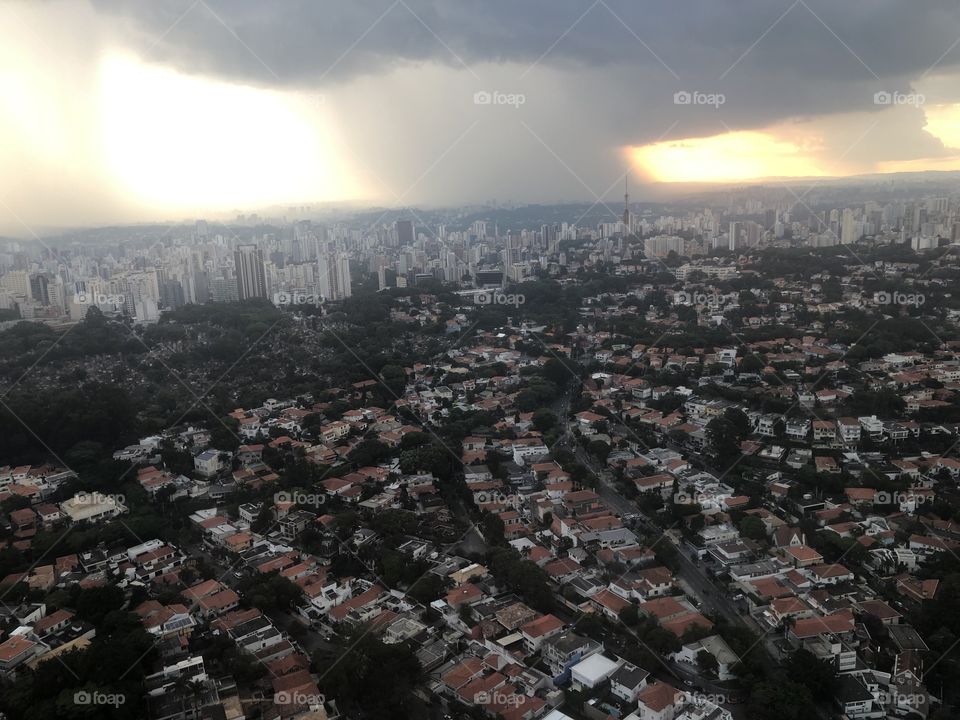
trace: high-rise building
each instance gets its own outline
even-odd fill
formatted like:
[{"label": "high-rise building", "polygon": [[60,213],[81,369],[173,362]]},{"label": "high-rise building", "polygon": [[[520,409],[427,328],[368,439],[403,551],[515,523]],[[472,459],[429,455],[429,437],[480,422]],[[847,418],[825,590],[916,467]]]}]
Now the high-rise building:
[{"label": "high-rise building", "polygon": [[728,250],[734,251],[739,247],[740,233],[740,223],[734,221],[729,223],[728,242]]},{"label": "high-rise building", "polygon": [[54,307],[62,313],[66,307],[66,290],[63,282],[59,277],[55,277],[48,283],[47,288],[48,297],[50,306]]},{"label": "high-rise building", "polygon": [[14,270],[7,273],[3,278],[3,285],[14,297],[27,298],[31,297],[31,280],[29,272],[21,270]]},{"label": "high-rise building", "polygon": [[44,273],[40,273],[30,277],[30,285],[32,298],[43,305],[49,305],[49,296],[48,291],[49,277]]},{"label": "high-rise building", "polygon": [[160,287],[160,294],[163,307],[167,309],[175,309],[180,307],[185,304],[185,295],[183,286],[179,281],[171,279],[163,282]]},{"label": "high-rise building", "polygon": [[398,238],[398,242],[401,247],[406,246],[413,245],[415,240],[414,225],[412,220],[398,220],[396,223],[396,230]]},{"label": "high-rise building", "polygon": [[159,310],[157,301],[149,278],[144,275],[130,275],[128,279],[127,288],[124,294],[124,313],[134,317],[141,322],[155,322],[159,317]]},{"label": "high-rise building", "polygon": [[842,216],[841,235],[841,244],[854,244],[859,238],[860,234],[858,225],[852,209],[845,209]]},{"label": "high-rise building", "polygon": [[235,253],[235,264],[237,284],[237,292],[239,300],[244,300],[257,297],[267,298],[267,292],[263,254],[257,246],[252,244],[239,245]]},{"label": "high-rise building", "polygon": [[622,221],[624,228],[624,233],[629,234],[631,231],[631,220],[629,206],[628,178],[629,173],[625,177],[625,181],[624,208]]},{"label": "high-rise building", "polygon": [[210,281],[209,286],[210,297],[213,302],[236,302],[238,299],[238,282],[234,278],[215,277]]},{"label": "high-rise building", "polygon": [[330,253],[319,259],[319,282],[320,292],[325,300],[338,300],[352,296],[349,257],[344,253]]}]

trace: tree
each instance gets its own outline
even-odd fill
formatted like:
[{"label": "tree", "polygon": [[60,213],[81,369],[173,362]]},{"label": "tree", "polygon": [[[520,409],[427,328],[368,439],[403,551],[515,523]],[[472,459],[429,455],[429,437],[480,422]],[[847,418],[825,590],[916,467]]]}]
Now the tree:
[{"label": "tree", "polygon": [[749,418],[740,408],[732,407],[725,410],[723,417],[735,427],[738,437],[742,439],[748,436],[752,430],[752,426]]},{"label": "tree", "polygon": [[786,664],[786,669],[789,676],[793,681],[805,687],[813,698],[822,701],[829,701],[834,696],[837,686],[835,669],[830,663],[820,660],[809,651],[805,649],[799,649],[792,654]]},{"label": "tree", "polygon": [[557,422],[557,418],[555,414],[549,410],[545,409],[540,409],[534,412],[532,419],[533,426],[540,432],[544,432],[554,427]]},{"label": "tree", "polygon": [[245,602],[265,612],[276,610],[287,612],[291,610],[302,597],[302,591],[296,584],[275,572],[267,574],[257,573],[251,577],[245,577],[240,586],[241,593]]},{"label": "tree", "polygon": [[766,528],[762,520],[758,517],[754,515],[746,515],[741,521],[739,526],[740,534],[747,538],[758,541],[765,541],[767,538]]},{"label": "tree", "polygon": [[273,521],[273,512],[269,503],[263,502],[257,517],[251,525],[251,529],[254,533],[263,534],[270,528]]},{"label": "tree", "polygon": [[707,434],[717,459],[724,464],[732,463],[740,454],[738,429],[732,422],[725,417],[716,417],[707,424]]},{"label": "tree", "polygon": [[738,368],[741,373],[759,373],[765,366],[762,360],[753,353],[742,358]]},{"label": "tree", "polygon": [[618,616],[621,622],[630,627],[636,626],[639,621],[639,612],[636,606],[631,603],[626,606],[619,612]]},{"label": "tree", "polygon": [[447,583],[445,579],[433,573],[426,572],[416,579],[407,590],[407,594],[422,605],[428,605],[442,596],[447,591]]},{"label": "tree", "polygon": [[395,365],[385,365],[381,370],[380,375],[380,379],[383,384],[377,390],[386,390],[383,394],[385,400],[390,403],[394,400],[403,396],[406,388],[406,372],[403,367]]},{"label": "tree", "polygon": [[696,657],[698,667],[707,672],[715,674],[719,667],[719,662],[713,654],[705,650],[700,650]]},{"label": "tree", "polygon": [[497,515],[488,511],[483,511],[481,519],[481,533],[488,544],[492,546],[501,546],[506,545],[506,541],[504,531],[504,524],[501,518]]},{"label": "tree", "polygon": [[809,692],[806,687],[796,682],[767,680],[756,684],[751,692],[747,716],[757,720],[805,720],[818,715]]},{"label": "tree", "polygon": [[375,465],[382,460],[392,455],[392,450],[384,443],[379,440],[373,439],[365,439],[358,444],[349,454],[349,459],[359,467]]},{"label": "tree", "polygon": [[787,615],[781,620],[781,625],[785,639],[787,637],[791,629],[795,626],[796,622],[796,618],[791,615]]},{"label": "tree", "polygon": [[606,462],[607,457],[611,451],[610,445],[602,440],[591,440],[588,445],[588,451],[593,455],[599,458],[602,462]]},{"label": "tree", "polygon": [[344,715],[403,720],[416,716],[413,691],[422,678],[422,669],[412,647],[406,642],[385,644],[373,633],[369,633],[366,628],[360,627],[339,642],[332,652],[321,652],[314,659],[314,665],[325,670],[320,677],[320,684],[327,696],[336,698],[339,709]]},{"label": "tree", "polygon": [[518,593],[534,608],[544,612],[552,611],[555,602],[546,573],[534,562],[522,559],[512,547],[494,547],[489,556],[488,565],[497,582]]},{"label": "tree", "polygon": [[80,590],[72,602],[76,609],[78,617],[97,626],[103,623],[107,614],[123,607],[125,598],[123,590],[113,584]]}]

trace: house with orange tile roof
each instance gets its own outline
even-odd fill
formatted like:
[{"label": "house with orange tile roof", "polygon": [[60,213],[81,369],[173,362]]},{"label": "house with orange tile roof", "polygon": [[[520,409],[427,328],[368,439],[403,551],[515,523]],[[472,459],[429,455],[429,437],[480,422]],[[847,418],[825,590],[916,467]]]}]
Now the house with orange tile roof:
[{"label": "house with orange tile roof", "polygon": [[823,562],[823,558],[820,553],[806,545],[785,546],[779,550],[793,566],[799,568],[812,566]]},{"label": "house with orange tile roof", "polygon": [[829,615],[805,618],[796,621],[788,631],[788,638],[796,642],[801,642],[814,639],[824,635],[843,636],[853,635],[855,625],[853,613],[849,610],[842,610]]},{"label": "house with orange tile roof", "polygon": [[45,654],[50,651],[50,647],[42,642],[31,633],[25,634],[13,634],[0,645],[0,674],[9,677],[19,668],[35,658]]},{"label": "house with orange tile roof", "polygon": [[564,623],[558,618],[551,614],[547,614],[520,626],[520,631],[523,637],[527,649],[530,654],[536,652],[544,641],[561,633],[564,627]]},{"label": "house with orange tile roof", "polygon": [[660,680],[655,680],[638,694],[637,699],[639,716],[641,720],[673,720],[678,699],[683,695],[676,688]]}]

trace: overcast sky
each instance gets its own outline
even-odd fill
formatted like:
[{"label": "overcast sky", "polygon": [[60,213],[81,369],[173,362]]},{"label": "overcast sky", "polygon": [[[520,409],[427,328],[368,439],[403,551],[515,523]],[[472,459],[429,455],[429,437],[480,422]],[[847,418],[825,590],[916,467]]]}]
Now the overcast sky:
[{"label": "overcast sky", "polygon": [[64,0],[0,5],[0,232],[26,236],[29,228],[248,212],[272,203],[355,202],[386,205],[589,200],[622,196],[623,174],[630,169],[634,198],[644,198],[649,182],[718,181],[960,168],[960,9],[955,0],[795,0],[308,0],[268,3],[257,0]]}]

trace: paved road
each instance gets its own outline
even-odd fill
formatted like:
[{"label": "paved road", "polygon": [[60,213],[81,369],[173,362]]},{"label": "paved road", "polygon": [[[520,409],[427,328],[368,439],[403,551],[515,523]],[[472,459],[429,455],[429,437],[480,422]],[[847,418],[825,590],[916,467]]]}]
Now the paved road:
[{"label": "paved road", "polygon": [[[603,501],[619,515],[636,515],[642,529],[658,534],[665,533],[666,537],[658,542],[670,542],[677,549],[680,560],[680,565],[676,575],[693,591],[695,597],[701,604],[701,609],[724,618],[731,623],[744,624],[753,629],[757,629],[751,621],[745,621],[735,605],[726,587],[718,587],[708,575],[703,564],[691,558],[678,533],[666,531],[640,510],[634,501],[623,496],[613,482],[611,472],[602,466],[587,452],[577,444],[574,449],[575,457],[595,475],[598,481],[596,491]],[[706,467],[707,472],[717,473]]]}]

